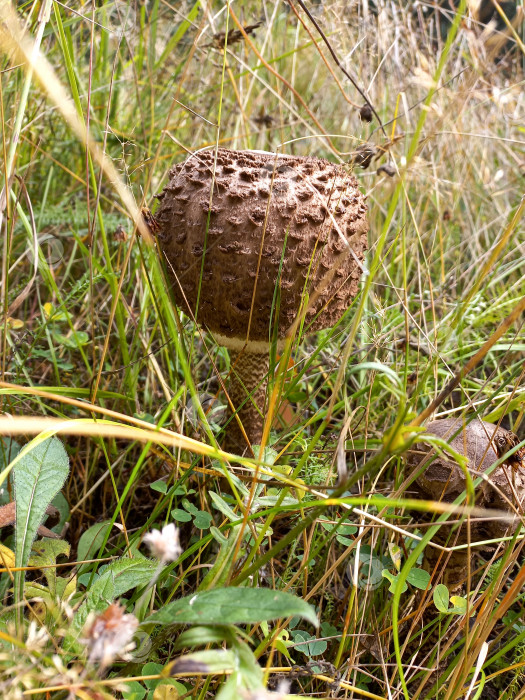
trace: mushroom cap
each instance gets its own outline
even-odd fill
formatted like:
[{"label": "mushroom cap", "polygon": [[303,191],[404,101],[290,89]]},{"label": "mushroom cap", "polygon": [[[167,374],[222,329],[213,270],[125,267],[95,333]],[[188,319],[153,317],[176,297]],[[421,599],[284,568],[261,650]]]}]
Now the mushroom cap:
[{"label": "mushroom cap", "polygon": [[171,169],[169,183],[158,196],[160,203],[156,213],[159,245],[173,281],[172,288],[177,304],[212,332],[219,343],[234,349],[243,347],[248,339],[247,351],[266,352],[272,332],[281,340],[296,318],[306,293],[310,300],[304,328],[310,332],[334,326],[357,293],[362,261],[367,245],[366,205],[355,178],[341,166],[319,158],[290,156],[257,151],[218,150],[197,152]]},{"label": "mushroom cap", "polygon": [[[446,440],[454,450],[468,458],[467,468],[474,480],[499,459],[493,445],[497,437],[510,434],[505,429],[478,419],[473,420],[464,427],[459,419],[443,419],[430,422],[426,427],[426,431]],[[514,513],[509,503],[520,509],[525,496],[525,476],[521,470],[516,470],[504,463],[494,469],[487,478],[479,487],[476,494],[476,506]],[[428,466],[416,480],[416,487],[424,498],[452,502],[465,490],[466,482],[464,473],[453,459],[446,459],[434,453]],[[473,526],[472,532],[473,540],[479,539],[483,536],[497,537],[515,530],[520,521],[517,517],[513,523],[496,519]],[[431,445],[417,442],[408,455],[409,466],[416,467],[432,452]]]}]

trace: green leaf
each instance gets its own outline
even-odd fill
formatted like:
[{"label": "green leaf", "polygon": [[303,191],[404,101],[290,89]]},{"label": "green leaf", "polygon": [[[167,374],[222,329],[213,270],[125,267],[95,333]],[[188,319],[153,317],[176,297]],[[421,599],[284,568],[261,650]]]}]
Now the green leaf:
[{"label": "green leaf", "polygon": [[235,637],[236,628],[232,626],[194,626],[182,632],[178,637],[174,646],[175,649],[181,649],[187,647],[203,646],[207,644],[220,644],[225,641],[231,644]]},{"label": "green leaf", "polygon": [[451,606],[447,612],[460,615],[466,614],[467,610],[467,602],[466,598],[459,596],[450,596],[450,602]]},{"label": "green leaf", "polygon": [[124,700],[142,700],[146,695],[147,691],[141,684],[136,681],[129,681],[125,683],[126,690],[122,691],[122,696]]},{"label": "green leaf", "polygon": [[422,569],[414,568],[409,571],[406,579],[408,583],[421,590],[425,590],[430,582],[430,574],[426,571]]},{"label": "green leaf", "polygon": [[433,600],[436,607],[440,612],[444,613],[448,612],[449,606],[449,592],[447,587],[443,584],[438,584],[435,588],[433,594]]},{"label": "green leaf", "polygon": [[222,513],[226,517],[232,522],[240,521],[240,516],[234,512],[226,502],[219,495],[212,491],[210,491],[208,495],[210,496],[213,502],[214,507]]},{"label": "green leaf", "polygon": [[173,509],[171,512],[171,516],[176,520],[180,522],[187,522],[192,520],[192,516],[187,512],[185,510],[179,509]]},{"label": "green leaf", "polygon": [[338,542],[344,546],[349,547],[353,546],[355,543],[355,541],[343,536],[339,535],[336,538],[337,542]]},{"label": "green leaf", "polygon": [[87,592],[85,599],[75,615],[71,626],[72,634],[69,638],[69,648],[75,648],[77,638],[80,634],[90,612],[103,612],[111,602],[132,589],[146,585],[150,582],[158,566],[157,562],[141,557],[134,559],[120,559],[109,564]]},{"label": "green leaf", "polygon": [[199,511],[194,519],[194,524],[196,528],[203,530],[209,528],[212,521],[212,516],[208,512],[204,511]]},{"label": "green leaf", "polygon": [[[81,536],[78,543],[77,552],[77,561],[92,559],[97,557],[99,551],[103,544],[112,525],[110,519],[102,522],[97,523],[86,530]],[[90,563],[79,566],[79,573],[91,567]]]},{"label": "green leaf", "polygon": [[185,685],[173,679],[168,680],[164,680],[157,685],[152,696],[152,700],[177,700],[181,697],[187,695],[188,689]]},{"label": "green leaf", "polygon": [[[201,591],[219,587],[226,583],[230,569],[230,565],[234,555],[237,536],[240,526],[235,526],[227,539],[215,528],[210,528],[214,531],[214,536],[220,543],[220,549],[215,562],[209,571],[207,572],[198,588]],[[222,541],[216,536],[220,535]]]},{"label": "green leaf", "polygon": [[63,555],[68,557],[70,553],[70,545],[66,541],[58,539],[45,538],[34,544],[29,562],[30,565],[38,567],[42,566],[51,566],[55,564],[58,556]]},{"label": "green leaf", "polygon": [[[55,437],[44,439],[38,437],[25,446],[19,455],[13,471],[16,506],[16,515],[15,532],[16,536],[15,557],[15,567],[26,567],[30,556],[32,544],[36,536],[38,528],[43,520],[47,507],[63,485],[69,473],[69,458],[60,440]],[[15,575],[15,601],[20,605],[23,595],[24,572],[17,571]]]},{"label": "green leaf", "polygon": [[59,521],[54,527],[53,525],[52,531],[59,535],[60,535],[65,524],[69,516],[70,511],[69,504],[62,492],[58,492],[54,498],[51,503],[58,511],[59,515]]},{"label": "green leaf", "polygon": [[150,484],[150,488],[155,491],[165,494],[167,493],[167,485],[165,481],[161,479],[160,479]]},{"label": "green leaf", "polygon": [[50,567],[52,568],[43,568],[43,572],[47,582],[51,595],[55,595],[57,575],[56,571],[53,567],[56,563],[57,556],[63,555],[69,558],[70,550],[70,545],[66,541],[58,539],[44,538],[33,545],[31,556],[28,562],[30,566],[41,567]]},{"label": "green leaf", "polygon": [[[392,574],[386,569],[381,572],[383,577],[390,581],[389,591],[392,593],[395,593],[397,587],[399,576]],[[401,590],[401,593],[404,593],[408,588],[406,581],[405,581]]]},{"label": "green leaf", "polygon": [[240,684],[238,672],[233,672],[228,678],[221,686],[216,696],[216,700],[239,700],[239,684]]},{"label": "green leaf", "polygon": [[[158,663],[148,662],[143,666],[141,675],[146,676],[154,675],[159,674],[164,670],[164,666]],[[143,681],[148,689],[153,689],[160,683],[161,679],[150,679]]]},{"label": "green leaf", "polygon": [[317,640],[315,636],[303,630],[296,630],[292,632],[292,636],[294,643],[294,650],[303,654],[309,657],[318,656],[324,653],[327,648],[327,640]]},{"label": "green leaf", "polygon": [[235,669],[237,665],[236,655],[230,650],[215,649],[191,653],[180,657],[166,666],[165,673],[173,675],[190,671],[194,673],[214,674]]},{"label": "green leaf", "polygon": [[69,336],[64,335],[60,333],[54,333],[54,339],[59,343],[70,349],[74,349],[82,346],[87,344],[90,340],[88,333],[84,331],[76,331],[75,333]]},{"label": "green leaf", "polygon": [[[0,472],[2,472],[18,454],[21,449],[20,445],[14,440],[8,437],[0,436]],[[0,504],[4,504],[10,501],[10,497],[7,489],[2,489],[3,493],[0,499]],[[3,481],[4,480],[0,480],[0,486]]]},{"label": "green leaf", "polygon": [[184,498],[182,501],[183,508],[189,513],[191,513],[191,515],[196,516],[199,512],[195,505],[192,504],[188,499]]},{"label": "green leaf", "polygon": [[226,587],[197,593],[168,604],[148,618],[145,623],[156,623],[165,625],[178,624],[246,624],[288,617],[296,615],[318,626],[317,616],[313,607],[301,599],[288,593],[262,588],[244,588]]},{"label": "green leaf", "polygon": [[254,690],[263,688],[263,672],[257,661],[253,652],[247,644],[235,639],[233,650],[237,657],[238,664],[237,666],[241,681],[243,686],[249,689]]}]

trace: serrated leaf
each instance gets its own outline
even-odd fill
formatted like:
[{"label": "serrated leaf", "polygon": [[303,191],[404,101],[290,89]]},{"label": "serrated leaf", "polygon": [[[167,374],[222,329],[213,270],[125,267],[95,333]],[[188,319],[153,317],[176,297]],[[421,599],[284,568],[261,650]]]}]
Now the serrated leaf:
[{"label": "serrated leaf", "polygon": [[46,579],[50,592],[52,596],[57,595],[56,586],[57,573],[55,568],[51,568],[56,564],[57,557],[61,555],[69,557],[70,551],[70,545],[66,541],[57,539],[45,538],[33,545],[29,561],[29,565],[41,568]]},{"label": "serrated leaf", "polygon": [[[15,563],[18,568],[26,566],[30,556],[31,547],[49,504],[63,485],[69,473],[69,458],[60,440],[54,437],[44,439],[40,437],[33,440],[19,453],[13,473],[16,507],[15,542]],[[15,572],[15,601],[20,604],[23,594],[24,572]]]},{"label": "serrated leaf", "polygon": [[436,607],[440,612],[444,613],[448,612],[449,606],[449,592],[447,587],[443,584],[438,584],[435,588],[433,594],[433,600]]},{"label": "serrated leaf", "polygon": [[76,640],[84,626],[89,613],[93,612],[97,613],[105,610],[109,604],[132,589],[146,585],[150,582],[158,566],[157,562],[144,558],[120,559],[109,564],[101,575],[95,581],[87,592],[86,597],[73,619],[71,627],[73,633],[69,638],[68,644],[69,648],[74,648]]},{"label": "serrated leaf", "polygon": [[168,604],[148,618],[146,622],[166,625],[175,624],[246,624],[294,616],[298,616],[318,626],[317,616],[313,607],[301,599],[288,593],[262,588],[243,588],[227,587],[197,593]]}]

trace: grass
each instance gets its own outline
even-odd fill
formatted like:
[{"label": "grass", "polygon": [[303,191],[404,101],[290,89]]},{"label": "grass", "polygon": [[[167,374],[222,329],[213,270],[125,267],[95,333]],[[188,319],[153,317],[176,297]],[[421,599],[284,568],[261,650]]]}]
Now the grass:
[{"label": "grass", "polygon": [[[298,697],[328,697],[339,682],[339,697],[461,698],[468,697],[523,698],[524,651],[522,534],[476,553],[463,598],[473,613],[469,633],[466,614],[440,612],[432,600],[443,571],[434,571],[430,584],[420,572],[422,552],[437,530],[415,522],[406,452],[429,416],[500,421],[524,440],[525,382],[523,183],[524,171],[524,90],[519,45],[503,62],[490,56],[476,23],[458,18],[448,35],[436,35],[432,19],[412,12],[408,3],[366,2],[314,4],[311,11],[341,61],[368,95],[385,128],[359,120],[360,96],[337,66],[315,28],[298,4],[241,2],[63,4],[48,0],[1,5],[2,231],[0,434],[26,445],[36,435],[58,435],[70,458],[70,472],[54,501],[61,514],[61,543],[24,562],[25,590],[15,598],[9,571],[1,574],[0,661],[3,696],[92,697],[255,697],[256,688],[283,683]],[[360,295],[336,327],[311,336],[298,334],[288,349],[293,365],[285,374],[272,363],[271,427],[262,457],[230,458],[219,451],[224,427],[208,410],[211,396],[226,404],[219,380],[229,372],[229,355],[172,306],[161,267],[139,213],[167,183],[169,166],[204,145],[275,150],[345,162],[367,141],[381,149],[369,169],[354,168],[369,205],[370,243]],[[80,638],[82,611],[100,614],[116,599],[141,621],[184,597],[229,586],[237,588],[239,609],[247,586],[292,593],[316,608],[321,628],[279,610],[272,619],[225,619],[229,626],[156,627],[144,625],[127,661],[94,662]],[[141,541],[145,534],[170,522],[179,524],[182,553],[175,562],[156,564]],[[0,462],[5,477],[17,448],[5,437]],[[201,673],[170,665],[182,652],[201,664]],[[4,502],[11,500],[16,463],[2,491]],[[2,542],[19,557],[13,533],[4,528]],[[95,586],[105,576],[113,582],[103,595]],[[262,20],[261,27],[244,35],[238,29]],[[427,513],[443,514],[440,504],[424,504]],[[393,178],[377,169],[385,162],[394,166]],[[41,51],[31,70],[29,58],[36,44]]]}]

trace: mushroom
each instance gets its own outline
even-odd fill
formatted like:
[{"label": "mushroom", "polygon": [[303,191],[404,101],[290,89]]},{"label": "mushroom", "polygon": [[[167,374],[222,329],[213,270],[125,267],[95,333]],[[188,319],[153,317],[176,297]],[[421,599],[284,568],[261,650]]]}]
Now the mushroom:
[{"label": "mushroom", "polygon": [[[169,182],[158,196],[160,203],[156,213],[159,246],[166,263],[176,304],[213,334],[216,341],[230,350],[232,371],[228,394],[250,443],[261,444],[270,346],[273,338],[281,349],[286,335],[300,314],[305,313],[304,330],[310,332],[334,326],[358,292],[361,264],[367,245],[367,208],[354,176],[343,167],[319,158],[291,156],[260,151],[237,151],[219,149],[215,151],[199,151],[171,169]],[[246,440],[235,419],[228,428],[227,449],[242,452],[246,447]]]},{"label": "mushroom", "polygon": [[[467,467],[474,481],[513,447],[520,441],[512,432],[479,419],[474,419],[466,425],[457,419],[442,419],[430,422],[426,427],[427,432],[446,440],[456,452],[468,457]],[[415,486],[420,498],[451,503],[466,489],[465,474],[455,461],[438,455],[428,443],[417,443],[408,454],[408,464],[418,470],[428,464],[416,479]],[[522,447],[491,472],[482,482],[476,491],[476,507],[509,512],[509,515],[521,510],[525,496],[525,449]],[[470,534],[471,543],[513,534],[522,521],[517,516],[504,520],[496,518],[471,522]],[[458,588],[466,578],[470,555],[468,548],[452,552],[444,570],[443,581],[450,589]],[[434,539],[438,544],[451,546],[468,543],[468,531],[466,525],[462,524],[454,531],[454,525],[442,525]],[[432,573],[442,552],[433,548],[427,548],[425,552],[425,567]]]}]

